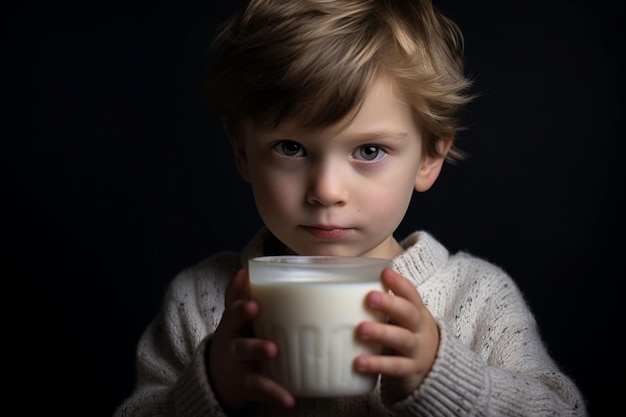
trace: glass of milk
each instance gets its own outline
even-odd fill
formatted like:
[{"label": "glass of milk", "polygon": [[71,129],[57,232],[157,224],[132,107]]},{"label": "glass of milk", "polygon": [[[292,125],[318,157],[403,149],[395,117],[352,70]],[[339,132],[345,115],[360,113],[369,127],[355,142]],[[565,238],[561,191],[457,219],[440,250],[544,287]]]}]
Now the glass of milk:
[{"label": "glass of milk", "polygon": [[371,391],[376,384],[378,376],[358,373],[354,369],[354,360],[358,354],[378,354],[382,351],[380,345],[358,341],[355,334],[356,325],[364,321],[385,321],[386,317],[365,307],[365,295],[372,290],[384,291],[380,279],[381,271],[392,264],[390,260],[364,257],[330,256],[269,256],[250,259],[248,263],[251,286],[251,296],[260,303],[260,313],[254,324],[257,337],[272,340],[279,346],[277,358],[264,362],[263,372],[289,390],[293,395],[301,397],[330,397],[362,395]]}]

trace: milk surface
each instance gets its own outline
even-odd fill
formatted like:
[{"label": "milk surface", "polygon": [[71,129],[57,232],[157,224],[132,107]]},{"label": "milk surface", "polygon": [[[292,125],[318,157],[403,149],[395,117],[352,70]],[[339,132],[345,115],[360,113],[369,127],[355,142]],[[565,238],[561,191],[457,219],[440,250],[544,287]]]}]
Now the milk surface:
[{"label": "milk surface", "polygon": [[377,375],[358,374],[353,368],[354,358],[360,354],[380,354],[381,346],[359,342],[355,336],[355,326],[364,321],[383,321],[385,317],[365,307],[365,295],[372,290],[384,290],[376,274],[368,282],[334,276],[313,276],[309,279],[300,273],[292,279],[280,279],[273,283],[269,278],[263,282],[251,282],[252,297],[260,302],[260,315],[255,321],[255,329],[257,336],[275,341],[278,346],[278,357],[266,362],[264,372],[297,396],[316,397],[362,395],[372,390],[376,383]]}]

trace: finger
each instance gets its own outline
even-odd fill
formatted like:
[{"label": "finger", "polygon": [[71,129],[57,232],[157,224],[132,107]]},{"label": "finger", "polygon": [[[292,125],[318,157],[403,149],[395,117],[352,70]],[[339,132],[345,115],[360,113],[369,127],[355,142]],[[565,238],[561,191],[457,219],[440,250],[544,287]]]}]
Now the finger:
[{"label": "finger", "polygon": [[385,348],[405,357],[414,358],[418,352],[417,340],[414,333],[404,328],[394,325],[371,322],[362,322],[357,328],[356,332],[359,339],[367,342],[380,344]]},{"label": "finger", "polygon": [[241,268],[231,280],[226,288],[225,297],[225,307],[223,316],[218,327],[220,334],[229,335],[232,337],[242,334],[251,334],[251,321],[258,313],[259,309],[258,302],[249,299],[249,276],[247,270]]},{"label": "finger", "polygon": [[411,376],[415,373],[414,366],[414,362],[412,359],[400,356],[379,356],[359,355],[355,360],[354,365],[356,370],[361,373],[380,374],[393,377],[404,377]]},{"label": "finger", "polygon": [[258,302],[251,300],[237,300],[232,305],[228,306],[224,312],[222,319],[217,330],[220,331],[220,335],[232,338],[245,335],[250,336],[254,335],[252,320],[258,315],[259,307]]},{"label": "finger", "polygon": [[388,289],[392,291],[395,295],[406,299],[416,306],[424,306],[420,295],[414,285],[408,280],[391,268],[385,268],[381,274],[381,279],[384,286]]},{"label": "finger", "polygon": [[233,303],[237,300],[250,298],[250,288],[248,271],[244,269],[240,269],[229,283],[226,289],[225,298],[225,303],[227,307]]},{"label": "finger", "polygon": [[251,397],[251,401],[276,407],[287,408],[292,408],[295,404],[295,399],[286,389],[274,381],[258,373],[248,373],[244,379],[244,385],[246,389]]},{"label": "finger", "polygon": [[414,332],[418,332],[421,322],[421,313],[418,307],[408,300],[397,295],[379,292],[380,291],[371,291],[366,297],[367,306],[388,316],[390,322]]},{"label": "finger", "polygon": [[277,346],[274,342],[253,338],[235,338],[231,344],[231,350],[239,360],[247,362],[256,362],[271,359],[276,357],[278,350]]}]

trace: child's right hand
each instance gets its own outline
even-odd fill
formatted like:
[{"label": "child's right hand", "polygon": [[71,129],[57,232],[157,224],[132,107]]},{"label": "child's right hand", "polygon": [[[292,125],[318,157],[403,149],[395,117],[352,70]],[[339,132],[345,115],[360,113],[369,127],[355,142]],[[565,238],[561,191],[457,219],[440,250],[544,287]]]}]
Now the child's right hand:
[{"label": "child's right hand", "polygon": [[292,407],[295,402],[294,397],[286,390],[274,381],[262,375],[260,369],[260,362],[274,358],[277,353],[277,346],[273,342],[256,338],[252,329],[252,319],[258,315],[259,309],[258,303],[250,298],[250,288],[248,272],[242,268],[235,276],[228,285],[225,296],[225,309],[220,323],[213,336],[208,357],[209,361],[209,378],[223,406],[234,411],[241,409],[250,403],[256,403],[288,408]]}]

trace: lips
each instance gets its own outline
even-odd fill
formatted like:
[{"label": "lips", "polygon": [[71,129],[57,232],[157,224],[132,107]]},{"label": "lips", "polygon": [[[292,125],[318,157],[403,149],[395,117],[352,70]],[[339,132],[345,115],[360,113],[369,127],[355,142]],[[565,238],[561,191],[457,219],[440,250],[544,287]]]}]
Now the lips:
[{"label": "lips", "polygon": [[344,237],[353,229],[347,228],[343,228],[336,226],[323,226],[302,226],[303,229],[312,235],[318,238],[330,240],[335,239],[339,239]]}]

